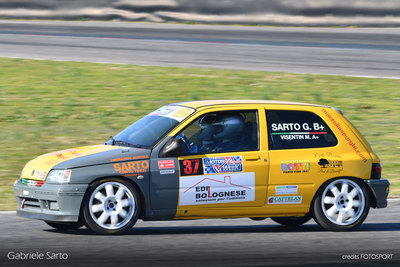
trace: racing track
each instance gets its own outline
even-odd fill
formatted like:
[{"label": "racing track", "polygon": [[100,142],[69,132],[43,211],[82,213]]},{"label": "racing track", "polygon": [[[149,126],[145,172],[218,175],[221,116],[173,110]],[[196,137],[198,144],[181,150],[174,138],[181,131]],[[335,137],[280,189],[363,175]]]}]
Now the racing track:
[{"label": "racing track", "polygon": [[169,66],[214,68],[311,73],[400,78],[400,30],[396,28],[313,28],[218,26],[136,23],[112,22],[53,22],[0,21],[0,57],[12,57],[119,63]]},{"label": "racing track", "polygon": [[[225,68],[252,70],[372,76],[400,78],[400,33],[399,29],[307,28],[236,27],[162,24],[85,22],[46,22],[0,21],[0,56],[43,59],[70,60],[168,66]],[[33,264],[67,266],[123,266],[132,262],[136,266],[150,265],[163,266],[254,266],[292,264],[319,266],[322,262],[332,266],[336,263],[358,264],[362,263],[400,265],[400,201],[390,201],[388,209],[372,210],[366,221],[358,231],[347,233],[325,232],[313,221],[297,229],[282,227],[269,220],[258,222],[247,219],[153,222],[139,222],[128,235],[107,237],[90,235],[84,227],[76,232],[58,232],[39,221],[18,218],[12,213],[0,213],[0,265],[29,266]],[[7,252],[32,252],[45,253],[49,251],[67,253],[69,258],[64,261],[12,261],[7,259]],[[356,257],[369,253],[393,254],[392,260],[343,260],[342,256]]]},{"label": "racing track", "polygon": [[[57,232],[42,222],[16,217],[14,213],[0,213],[1,244],[0,249],[0,265],[9,266],[32,266],[36,262],[41,266],[55,265],[60,266],[127,266],[156,266],[242,266],[291,265],[323,266],[335,266],[339,264],[345,264],[374,266],[378,264],[385,266],[400,266],[400,225],[399,220],[400,200],[390,200],[388,209],[372,209],[366,221],[356,232],[330,232],[323,230],[313,220],[298,228],[289,228],[278,225],[268,219],[264,221],[253,221],[249,219],[231,219],[157,222],[140,222],[125,236],[98,236],[90,234],[86,228],[82,228],[75,232]],[[11,261],[6,258],[9,252],[68,253],[68,260]],[[383,255],[394,254],[386,259],[374,260],[344,260],[343,257],[377,257],[364,254]]]}]

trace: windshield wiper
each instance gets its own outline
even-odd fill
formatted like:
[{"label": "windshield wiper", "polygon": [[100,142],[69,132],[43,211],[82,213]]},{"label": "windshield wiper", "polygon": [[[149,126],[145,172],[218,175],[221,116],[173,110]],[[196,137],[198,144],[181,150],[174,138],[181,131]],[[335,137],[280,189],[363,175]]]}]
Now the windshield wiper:
[{"label": "windshield wiper", "polygon": [[113,143],[119,145],[134,147],[137,148],[141,148],[141,146],[136,144],[131,144],[131,143],[120,140],[116,140],[114,139],[115,142]]},{"label": "windshield wiper", "polygon": [[115,140],[113,136],[110,136],[111,142],[112,140],[111,145],[120,145],[133,147],[137,148],[141,148],[143,146],[136,144],[131,144],[131,143],[120,140]]},{"label": "windshield wiper", "polygon": [[110,136],[110,138],[112,141],[111,145],[115,145],[116,141],[113,137],[114,136]]}]

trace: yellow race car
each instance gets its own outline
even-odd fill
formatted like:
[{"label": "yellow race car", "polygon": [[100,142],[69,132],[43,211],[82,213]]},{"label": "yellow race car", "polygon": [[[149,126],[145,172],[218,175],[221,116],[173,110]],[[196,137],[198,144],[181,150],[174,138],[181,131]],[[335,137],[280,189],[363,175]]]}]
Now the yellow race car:
[{"label": "yellow race car", "polygon": [[243,100],[220,100],[216,101],[195,101],[167,105],[147,115],[101,145],[74,148],[42,155],[28,162],[14,186],[14,192],[17,199],[17,214],[24,217],[39,219],[58,229],[76,229],[85,224],[91,230],[100,234],[119,234],[130,230],[138,219],[151,220],[249,217],[256,220],[269,217],[283,225],[300,225],[312,218],[325,229],[335,231],[352,230],[361,224],[367,216],[370,208],[386,208],[390,182],[381,178],[380,161],[367,142],[338,109],[320,105],[286,102]]}]

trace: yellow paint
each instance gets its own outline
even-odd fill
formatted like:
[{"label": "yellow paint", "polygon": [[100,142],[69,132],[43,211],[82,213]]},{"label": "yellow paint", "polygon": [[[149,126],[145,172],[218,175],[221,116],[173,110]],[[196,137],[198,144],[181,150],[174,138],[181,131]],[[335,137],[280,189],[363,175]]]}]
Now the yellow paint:
[{"label": "yellow paint", "polygon": [[[369,179],[371,172],[371,162],[378,163],[379,159],[358,131],[352,128],[350,124],[337,110],[324,106],[306,104],[271,101],[243,100],[219,100],[217,101],[197,101],[180,103],[180,105],[196,108],[196,112],[182,124],[173,131],[169,136],[175,136],[191,122],[200,116],[210,112],[229,110],[244,110],[257,109],[259,114],[260,134],[260,151],[223,153],[204,155],[195,155],[179,157],[180,160],[194,158],[241,155],[243,159],[243,167],[245,172],[254,171],[256,175],[256,192],[255,201],[249,202],[239,202],[215,204],[190,205],[178,206],[176,215],[177,219],[213,218],[224,217],[229,218],[259,216],[301,216],[308,212],[312,201],[317,191],[324,182],[331,179],[344,176],[362,179]],[[329,127],[338,139],[338,145],[330,147],[299,149],[269,150],[265,110],[293,110],[313,112],[321,118]],[[276,194],[276,186],[297,185],[297,193],[284,195],[283,196],[302,196],[301,204],[267,204],[269,197],[281,196]],[[283,173],[281,164],[291,164],[302,171],[294,173]],[[318,163],[321,158],[325,158],[335,166],[323,169]]]},{"label": "yellow paint", "polygon": [[79,147],[65,150],[63,150],[54,152],[42,155],[28,162],[25,166],[21,175],[22,178],[37,180],[45,180],[48,173],[52,167],[67,160],[89,155],[105,151],[113,150],[119,148],[115,146],[103,145],[96,145],[92,146]]}]

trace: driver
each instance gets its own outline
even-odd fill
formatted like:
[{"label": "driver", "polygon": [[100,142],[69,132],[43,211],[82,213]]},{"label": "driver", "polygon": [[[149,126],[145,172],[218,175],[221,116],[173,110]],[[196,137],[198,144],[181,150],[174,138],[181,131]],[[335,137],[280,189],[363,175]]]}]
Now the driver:
[{"label": "driver", "polygon": [[201,144],[198,152],[208,153],[206,152],[218,152],[233,151],[243,148],[242,135],[244,127],[244,122],[243,117],[237,114],[221,114],[221,115],[214,117],[212,121],[206,117],[200,120],[199,123],[201,130],[197,137]]}]

